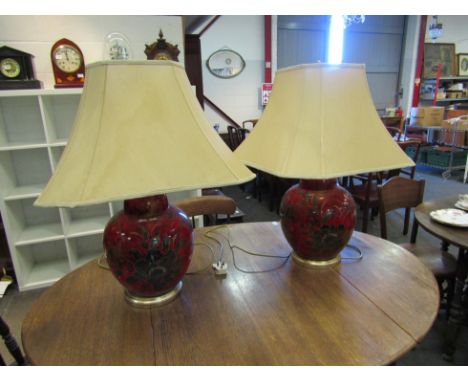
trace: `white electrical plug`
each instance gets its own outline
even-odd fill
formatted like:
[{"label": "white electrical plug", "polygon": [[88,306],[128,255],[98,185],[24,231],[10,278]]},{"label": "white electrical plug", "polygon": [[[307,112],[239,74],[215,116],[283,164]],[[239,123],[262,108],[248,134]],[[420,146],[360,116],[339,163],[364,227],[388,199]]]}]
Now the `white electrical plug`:
[{"label": "white electrical plug", "polygon": [[220,260],[212,264],[212,267],[215,273],[215,276],[220,276],[222,277],[227,275],[227,270],[228,266],[226,262]]}]

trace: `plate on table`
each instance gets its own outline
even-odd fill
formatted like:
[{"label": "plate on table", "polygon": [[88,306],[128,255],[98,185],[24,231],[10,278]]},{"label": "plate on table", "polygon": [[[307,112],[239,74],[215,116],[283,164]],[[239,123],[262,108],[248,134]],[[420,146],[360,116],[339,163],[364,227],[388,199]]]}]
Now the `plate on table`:
[{"label": "plate on table", "polygon": [[468,227],[468,213],[465,212],[459,209],[450,208],[448,209],[443,209],[430,212],[431,218],[440,223],[460,227]]}]

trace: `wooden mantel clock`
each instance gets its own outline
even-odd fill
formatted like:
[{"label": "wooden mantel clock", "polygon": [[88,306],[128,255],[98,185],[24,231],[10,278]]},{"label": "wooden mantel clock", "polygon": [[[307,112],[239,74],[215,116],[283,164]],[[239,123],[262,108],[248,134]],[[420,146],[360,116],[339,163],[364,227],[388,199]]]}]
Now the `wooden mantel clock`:
[{"label": "wooden mantel clock", "polygon": [[83,53],[75,43],[67,39],[63,38],[54,44],[51,50],[51,58],[55,82],[55,88],[83,87],[85,78],[85,69]]},{"label": "wooden mantel clock", "polygon": [[162,29],[159,33],[159,39],[155,42],[149,45],[145,43],[145,49],[144,53],[146,54],[148,60],[167,60],[178,61],[178,56],[180,52],[178,48],[177,44],[175,45],[168,43],[163,37]]}]

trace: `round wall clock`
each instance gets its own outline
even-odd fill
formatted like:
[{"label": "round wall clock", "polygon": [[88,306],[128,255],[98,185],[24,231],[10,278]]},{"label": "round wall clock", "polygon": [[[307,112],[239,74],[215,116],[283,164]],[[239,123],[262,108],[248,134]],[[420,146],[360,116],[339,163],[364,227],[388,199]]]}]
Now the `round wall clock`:
[{"label": "round wall clock", "polygon": [[51,58],[55,81],[55,88],[66,87],[82,87],[84,84],[85,75],[84,58],[81,50],[75,43],[67,39],[61,39],[54,44],[51,51]]},{"label": "round wall clock", "polygon": [[230,49],[220,49],[209,56],[209,57],[206,63],[207,67],[211,74],[217,77],[226,79],[234,77],[240,74],[244,69],[246,64],[241,55],[234,51]]}]

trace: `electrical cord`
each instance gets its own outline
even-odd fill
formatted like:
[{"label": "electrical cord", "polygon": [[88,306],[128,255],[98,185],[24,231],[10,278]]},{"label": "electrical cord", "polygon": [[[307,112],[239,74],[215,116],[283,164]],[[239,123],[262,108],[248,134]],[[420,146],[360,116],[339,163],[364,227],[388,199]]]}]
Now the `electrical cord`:
[{"label": "electrical cord", "polygon": [[[285,256],[281,256],[257,253],[255,252],[249,251],[239,246],[231,244],[230,237],[230,231],[228,225],[221,225],[205,232],[202,236],[215,242],[219,247],[219,254],[218,262],[222,262],[224,255],[224,244],[217,238],[209,234],[216,233],[222,237],[228,244],[231,253],[233,264],[235,269],[243,273],[252,274],[271,272],[282,268],[287,262],[291,256],[291,254]],[[269,258],[284,259],[284,261],[277,266],[266,270],[250,270],[242,269],[236,262],[236,257],[235,250],[238,250],[252,256]],[[203,242],[195,242],[194,246],[203,246],[208,248],[211,254],[209,263],[201,269],[195,271],[187,272],[186,275],[196,275],[206,272],[215,262],[216,254],[214,248],[208,244]],[[359,261],[364,257],[361,251],[356,245],[347,244],[346,247],[357,253],[357,256],[342,256],[341,260],[354,260]],[[109,267],[106,260],[106,254],[104,253],[98,260],[99,267],[109,270]],[[227,228],[227,236],[226,236],[216,231]]]},{"label": "electrical cord", "polygon": [[358,255],[355,257],[350,257],[346,256],[346,257],[341,256],[341,259],[344,260],[356,260],[360,261],[363,257],[363,255],[361,251],[357,246],[349,244],[347,244],[346,247],[356,252],[357,252]]},{"label": "electrical cord", "polygon": [[[227,242],[230,249],[234,267],[239,271],[243,273],[255,274],[256,273],[262,273],[274,271],[284,266],[290,257],[290,254],[286,256],[281,256],[265,254],[257,253],[250,251],[236,245],[231,244],[229,227],[226,225],[222,225],[209,230],[203,236],[217,242],[221,247],[220,253],[221,253],[219,261],[222,261],[224,253],[223,244],[215,237],[209,235],[213,232],[215,232],[221,236]],[[272,258],[283,259],[285,260],[282,263],[275,267],[269,269],[263,270],[251,270],[241,269],[236,262],[236,258],[235,249],[239,250],[243,252],[252,256]],[[221,233],[216,231],[220,230],[227,228],[227,237]]]}]

